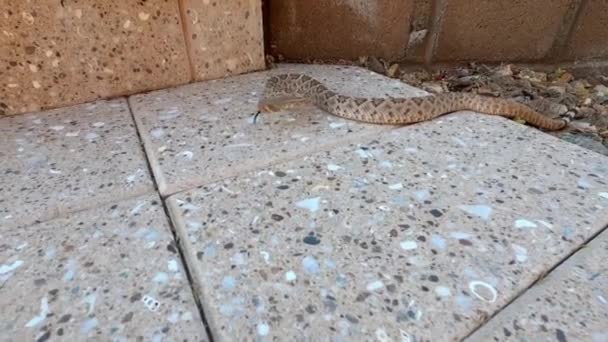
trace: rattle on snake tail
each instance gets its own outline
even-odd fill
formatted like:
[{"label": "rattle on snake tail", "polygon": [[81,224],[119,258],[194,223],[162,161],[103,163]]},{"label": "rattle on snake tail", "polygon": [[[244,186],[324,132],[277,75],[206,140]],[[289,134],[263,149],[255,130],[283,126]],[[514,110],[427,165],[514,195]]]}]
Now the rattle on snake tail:
[{"label": "rattle on snake tail", "polygon": [[557,119],[547,117],[516,101],[482,96],[468,93],[457,93],[453,92],[416,97],[396,98],[359,98],[342,95],[331,90],[314,78],[303,74],[290,73],[271,76],[267,81],[264,93],[258,105],[258,111],[254,117],[254,123],[259,114],[286,110],[296,108],[306,104],[310,104],[339,117],[368,123],[401,125],[415,123],[430,120],[442,115],[462,110],[470,110],[492,115],[497,115],[513,119],[522,119],[534,126],[547,130],[559,130],[565,128],[569,121],[566,117]]}]

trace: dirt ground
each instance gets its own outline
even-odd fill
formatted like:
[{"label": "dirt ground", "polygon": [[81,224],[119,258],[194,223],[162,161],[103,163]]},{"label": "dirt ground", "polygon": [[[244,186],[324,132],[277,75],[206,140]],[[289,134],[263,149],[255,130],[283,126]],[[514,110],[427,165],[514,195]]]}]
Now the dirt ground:
[{"label": "dirt ground", "polygon": [[569,71],[557,68],[549,73],[506,64],[495,67],[479,65],[441,70],[432,73],[422,70],[418,71],[397,73],[392,76],[407,83],[424,89],[433,93],[449,91],[470,92],[493,97],[509,98],[526,104],[543,114],[554,117],[565,114],[573,120],[568,128],[557,132],[547,133],[608,156],[608,78],[604,75],[596,75],[583,78],[576,78]]}]

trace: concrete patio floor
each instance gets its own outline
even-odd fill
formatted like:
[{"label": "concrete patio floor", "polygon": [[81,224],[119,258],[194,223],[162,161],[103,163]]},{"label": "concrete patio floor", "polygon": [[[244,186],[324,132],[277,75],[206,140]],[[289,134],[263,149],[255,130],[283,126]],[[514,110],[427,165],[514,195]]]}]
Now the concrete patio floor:
[{"label": "concrete patio floor", "polygon": [[449,340],[608,341],[607,232],[602,232],[608,223],[608,158],[507,119],[464,111],[408,127],[374,126],[344,120],[314,109],[263,116],[255,125],[251,117],[268,74],[289,70],[311,74],[341,93],[362,96],[419,96],[426,92],[357,67],[281,65],[279,69],[195,84],[117,99],[0,119],[0,341],[86,340],[215,341],[251,340],[260,341],[444,341]]}]

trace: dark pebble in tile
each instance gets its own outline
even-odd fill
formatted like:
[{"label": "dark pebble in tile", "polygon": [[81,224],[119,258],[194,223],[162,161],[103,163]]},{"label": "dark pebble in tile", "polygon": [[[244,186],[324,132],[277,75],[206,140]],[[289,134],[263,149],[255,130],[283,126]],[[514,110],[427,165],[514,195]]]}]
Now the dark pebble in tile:
[{"label": "dark pebble in tile", "polygon": [[443,214],[440,210],[436,209],[434,209],[429,212],[435,217],[439,217],[443,215]]},{"label": "dark pebble in tile", "polygon": [[303,240],[304,243],[311,245],[318,245],[321,241],[316,236],[308,235],[310,236],[306,236]]}]

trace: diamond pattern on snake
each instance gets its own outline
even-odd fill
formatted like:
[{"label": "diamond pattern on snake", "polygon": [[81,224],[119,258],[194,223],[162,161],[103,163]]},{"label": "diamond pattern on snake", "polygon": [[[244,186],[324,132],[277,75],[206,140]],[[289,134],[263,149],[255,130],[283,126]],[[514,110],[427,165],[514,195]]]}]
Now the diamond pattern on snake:
[{"label": "diamond pattern on snake", "polygon": [[392,98],[362,98],[342,95],[330,89],[318,80],[307,75],[295,73],[288,73],[272,76],[267,80],[264,92],[258,104],[258,113],[268,113],[288,110],[311,104],[333,115],[347,119],[377,124],[406,125],[431,120],[440,116],[462,110],[467,110],[514,119],[520,119],[539,128],[550,131],[564,129],[568,124],[568,120],[564,118],[551,118],[543,115],[523,104],[512,100],[488,97],[474,94],[453,92],[416,97]]}]

